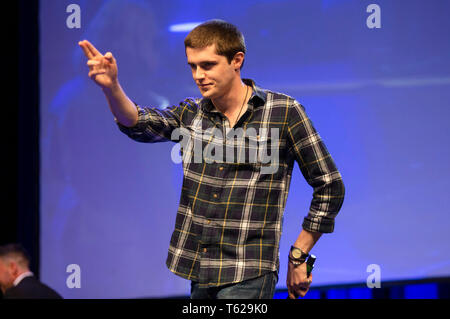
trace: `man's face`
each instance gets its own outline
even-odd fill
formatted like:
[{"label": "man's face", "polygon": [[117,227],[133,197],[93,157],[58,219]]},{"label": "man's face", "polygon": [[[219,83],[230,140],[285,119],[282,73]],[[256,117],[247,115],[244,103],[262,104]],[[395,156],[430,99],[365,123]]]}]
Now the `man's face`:
[{"label": "man's face", "polygon": [[233,59],[229,64],[226,57],[216,53],[215,45],[214,44],[207,47],[196,49],[188,47],[186,49],[187,62],[191,68],[193,78],[200,90],[203,97],[211,99],[216,99],[222,97],[230,91],[233,79],[237,76],[236,69],[238,66],[239,60]]},{"label": "man's face", "polygon": [[3,293],[9,288],[13,286],[13,283],[15,279],[13,274],[14,270],[13,263],[9,261],[2,258],[0,258],[0,287],[3,292]]}]

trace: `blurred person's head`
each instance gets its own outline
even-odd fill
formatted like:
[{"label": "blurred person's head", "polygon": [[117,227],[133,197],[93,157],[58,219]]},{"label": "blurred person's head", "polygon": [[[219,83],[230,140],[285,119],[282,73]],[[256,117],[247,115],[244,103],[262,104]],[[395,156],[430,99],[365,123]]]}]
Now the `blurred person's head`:
[{"label": "blurred person's head", "polygon": [[29,271],[30,258],[28,254],[25,250],[22,245],[18,244],[9,244],[0,246],[0,287],[3,293],[8,289],[12,287],[14,282],[17,277],[26,272]]}]

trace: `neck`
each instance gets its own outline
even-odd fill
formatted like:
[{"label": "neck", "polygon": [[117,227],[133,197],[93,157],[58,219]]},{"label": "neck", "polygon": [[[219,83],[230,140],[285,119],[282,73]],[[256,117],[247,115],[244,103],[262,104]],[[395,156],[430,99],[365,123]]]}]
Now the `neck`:
[{"label": "neck", "polygon": [[[235,111],[240,109],[243,103],[245,103],[244,99],[246,94],[247,88],[246,84],[244,84],[240,78],[235,79],[237,80],[230,84],[230,88],[227,93],[220,97],[216,98],[212,100],[213,103],[222,113],[227,114],[233,113]],[[248,90],[247,99],[251,94],[251,87]]]}]

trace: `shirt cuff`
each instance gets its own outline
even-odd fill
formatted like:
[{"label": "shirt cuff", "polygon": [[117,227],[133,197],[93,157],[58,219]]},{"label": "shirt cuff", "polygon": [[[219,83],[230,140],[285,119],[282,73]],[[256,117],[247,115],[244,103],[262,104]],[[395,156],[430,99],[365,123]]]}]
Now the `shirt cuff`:
[{"label": "shirt cuff", "polygon": [[302,226],[302,228],[308,231],[312,232],[327,233],[331,233],[334,231],[334,227],[335,223],[334,219],[324,218],[319,217],[319,218],[315,217],[315,218],[310,215],[309,214],[306,218],[305,216]]},{"label": "shirt cuff", "polygon": [[144,119],[145,115],[145,111],[138,105],[134,102],[133,102],[135,105],[138,112],[138,119],[137,123],[133,126],[132,127],[128,127],[122,124],[118,121],[116,117],[114,117],[114,120],[122,132],[127,133],[141,132],[146,129],[145,128],[145,123]]}]

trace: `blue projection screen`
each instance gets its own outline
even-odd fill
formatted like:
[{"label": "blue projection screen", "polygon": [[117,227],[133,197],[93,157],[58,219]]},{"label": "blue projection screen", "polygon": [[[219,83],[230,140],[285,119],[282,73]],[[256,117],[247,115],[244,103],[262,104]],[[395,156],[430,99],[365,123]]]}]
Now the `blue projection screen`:
[{"label": "blue projection screen", "polygon": [[[190,295],[190,282],[169,272],[165,264],[181,191],[182,165],[173,162],[170,155],[174,143],[141,144],[133,141],[119,131],[100,88],[89,77],[85,58],[77,43],[86,38],[103,53],[111,51],[117,59],[120,83],[130,98],[140,104],[163,108],[178,103],[188,96],[201,96],[186,63],[183,41],[191,25],[215,18],[226,20],[238,26],[245,36],[248,51],[242,73],[244,78],[253,78],[258,86],[291,95],[302,103],[341,172],[346,189],[344,204],[336,219],[335,232],[322,236],[312,251],[317,257],[313,285],[367,282],[368,266],[374,264],[380,267],[382,280],[412,279],[450,275],[450,237],[449,164],[450,80],[449,1],[387,0],[198,1],[40,0],[41,174],[41,279],[67,298],[128,298]],[[312,191],[295,163],[285,214],[280,252],[280,275],[277,288],[286,288],[287,251],[297,237],[312,198]],[[71,265],[79,265],[80,288],[68,288]],[[80,13],[77,25],[70,7],[77,3]]]}]

